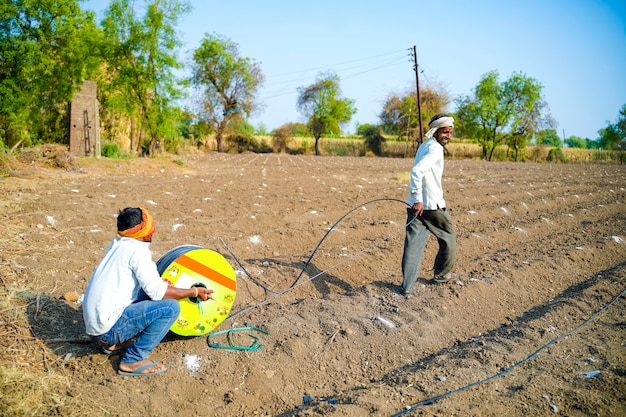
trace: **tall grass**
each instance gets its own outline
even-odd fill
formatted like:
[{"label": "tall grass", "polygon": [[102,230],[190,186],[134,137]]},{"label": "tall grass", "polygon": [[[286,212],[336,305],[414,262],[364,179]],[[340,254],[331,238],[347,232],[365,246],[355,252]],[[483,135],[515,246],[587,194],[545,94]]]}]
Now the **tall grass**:
[{"label": "tall grass", "polygon": [[[572,148],[558,148],[541,145],[531,145],[519,151],[516,161],[521,162],[600,163],[617,163],[622,164],[626,163],[626,152]],[[361,139],[332,139],[322,138],[319,143],[323,155],[350,156],[364,156],[367,151]],[[453,159],[469,159],[478,160],[483,159],[482,148],[479,144],[455,140],[454,139],[446,145],[446,157]],[[383,155],[389,157],[414,158],[416,150],[416,143],[404,141],[387,140],[383,145]],[[491,161],[515,161],[513,149],[503,144],[494,150]],[[306,139],[298,138],[305,143]]]},{"label": "tall grass", "polygon": [[[519,151],[516,162],[609,163],[626,164],[626,151],[610,151],[574,148],[557,148],[546,146],[530,145]],[[324,137],[319,139],[321,155],[336,156],[371,156],[364,144],[363,138],[352,135],[340,137]],[[453,138],[446,146],[446,158],[463,159],[482,160],[483,156],[481,146],[466,139]],[[393,137],[387,137],[386,141],[382,143],[383,156],[398,158],[413,158],[418,145],[412,141],[401,140]],[[309,137],[295,136],[289,140],[286,152],[293,154],[315,155],[315,138]],[[492,156],[492,161],[515,161],[513,149],[504,144],[495,149]],[[216,151],[217,145],[214,136],[209,136],[199,141],[196,151],[203,152]],[[252,138],[260,148],[270,150],[268,144],[272,142],[272,137],[267,135],[259,135]],[[237,153],[236,147],[224,141],[223,145],[226,152]],[[186,153],[188,150],[176,153]],[[555,158],[558,153],[559,157]]]}]

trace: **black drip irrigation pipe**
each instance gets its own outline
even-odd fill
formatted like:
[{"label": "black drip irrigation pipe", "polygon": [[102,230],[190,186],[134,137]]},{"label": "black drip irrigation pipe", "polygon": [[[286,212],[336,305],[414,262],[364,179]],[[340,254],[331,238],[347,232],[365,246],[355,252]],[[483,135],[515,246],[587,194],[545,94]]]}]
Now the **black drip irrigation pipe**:
[{"label": "black drip irrigation pipe", "polygon": [[[344,260],[317,274],[302,282],[298,283],[303,274],[323,242],[326,238],[337,225],[349,215],[358,209],[374,202],[387,201],[398,202],[402,203],[405,207],[409,207],[405,201],[393,198],[381,198],[368,201],[355,207],[344,214],[332,225],[319,242],[314,249],[294,282],[286,289],[282,291],[274,291],[257,282],[242,264],[237,257],[220,237],[221,242],[245,273],[253,282],[261,287],[266,291],[272,293],[273,295],[256,304],[230,314],[225,321],[251,310],[270,301],[275,298],[288,292],[324,274],[334,268],[348,261],[353,259],[378,244],[381,240],[375,242],[351,257]],[[407,225],[414,221],[418,217],[413,217],[407,224]],[[382,239],[383,242],[389,239],[390,234]]]},{"label": "black drip irrigation pipe", "polygon": [[183,245],[172,249],[162,256],[156,263],[157,269],[160,276],[164,273],[168,266],[178,258],[186,253],[196,249],[202,249],[202,246],[190,245]]},{"label": "black drip irrigation pipe", "polygon": [[466,390],[470,388],[495,379],[507,373],[521,365],[531,360],[548,347],[562,339],[576,332],[597,318],[601,314],[618,301],[622,297],[626,294],[626,288],[621,293],[614,298],[610,303],[603,307],[582,323],[573,329],[557,337],[541,347],[526,358],[505,369],[498,373],[486,378],[469,384],[458,389],[447,392],[412,405],[408,406],[402,411],[392,415],[391,417],[397,417],[402,416],[420,407],[431,404],[441,399]]},{"label": "black drip irrigation pipe", "polygon": [[338,224],[346,217],[350,214],[358,209],[367,205],[374,202],[385,201],[392,201],[399,202],[406,206],[409,206],[406,202],[398,199],[390,198],[381,198],[368,201],[355,207],[347,212],[342,216],[332,225],[319,242],[309,257],[298,276],[291,286],[290,288],[294,287],[304,273],[309,264],[319,248],[323,242],[335,227]]}]

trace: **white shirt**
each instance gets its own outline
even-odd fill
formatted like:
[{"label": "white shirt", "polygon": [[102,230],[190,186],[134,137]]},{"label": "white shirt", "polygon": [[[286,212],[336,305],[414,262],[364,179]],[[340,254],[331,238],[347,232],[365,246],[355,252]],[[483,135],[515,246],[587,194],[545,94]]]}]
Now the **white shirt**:
[{"label": "white shirt", "polygon": [[103,258],[95,270],[85,291],[83,303],[83,314],[87,334],[96,336],[105,333],[110,330],[120,317],[126,307],[138,300],[141,288],[153,300],[161,300],[167,289],[167,283],[161,279],[149,248],[149,242],[143,242],[132,238],[118,237],[111,242]]},{"label": "white shirt", "polygon": [[430,138],[421,144],[417,151],[414,164],[411,173],[407,204],[412,207],[415,202],[423,202],[425,210],[435,210],[438,208],[445,208],[446,204],[443,195],[442,178],[444,167],[444,147],[434,138]]}]

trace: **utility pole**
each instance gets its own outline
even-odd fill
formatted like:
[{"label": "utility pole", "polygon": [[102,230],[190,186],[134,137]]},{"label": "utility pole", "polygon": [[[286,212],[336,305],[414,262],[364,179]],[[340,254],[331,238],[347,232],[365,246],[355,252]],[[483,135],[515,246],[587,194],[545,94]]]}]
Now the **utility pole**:
[{"label": "utility pole", "polygon": [[414,44],[413,49],[413,60],[414,66],[413,68],[415,72],[416,82],[416,93],[417,105],[419,125],[419,144],[421,145],[423,141],[423,132],[421,112],[420,93],[419,87],[418,64],[416,47]]}]

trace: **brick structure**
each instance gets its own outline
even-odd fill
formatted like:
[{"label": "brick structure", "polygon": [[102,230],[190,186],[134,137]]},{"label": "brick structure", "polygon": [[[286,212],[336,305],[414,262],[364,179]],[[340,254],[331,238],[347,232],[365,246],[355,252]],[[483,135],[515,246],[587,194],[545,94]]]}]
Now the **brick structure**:
[{"label": "brick structure", "polygon": [[98,121],[97,85],[95,81],[84,81],[80,90],[74,94],[72,102],[69,103],[68,110],[69,115],[68,122],[69,149],[71,154],[79,156],[100,156],[100,147]]}]

